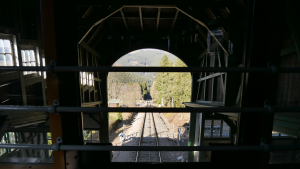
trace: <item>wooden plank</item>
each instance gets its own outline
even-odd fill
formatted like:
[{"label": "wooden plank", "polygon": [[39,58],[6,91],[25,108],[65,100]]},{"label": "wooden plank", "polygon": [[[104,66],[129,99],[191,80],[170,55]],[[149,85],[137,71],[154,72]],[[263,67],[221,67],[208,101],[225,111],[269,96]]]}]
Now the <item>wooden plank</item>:
[{"label": "wooden plank", "polygon": [[86,43],[83,41],[80,43],[80,45],[94,55],[100,59],[101,59],[101,58],[100,54]]}]

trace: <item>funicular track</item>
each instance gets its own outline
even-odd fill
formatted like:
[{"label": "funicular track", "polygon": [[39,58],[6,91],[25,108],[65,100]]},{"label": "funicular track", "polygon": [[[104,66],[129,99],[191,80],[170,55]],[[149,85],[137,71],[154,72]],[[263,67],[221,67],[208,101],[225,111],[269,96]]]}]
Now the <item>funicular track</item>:
[{"label": "funicular track", "polygon": [[[138,143],[138,146],[159,146],[159,143],[157,131],[155,124],[153,113],[154,112],[145,112],[145,114],[142,127],[141,130],[141,136]],[[162,163],[161,151],[137,151],[136,155],[135,162],[145,162],[158,163]],[[147,106],[145,107],[153,107],[149,101],[147,101]]]}]

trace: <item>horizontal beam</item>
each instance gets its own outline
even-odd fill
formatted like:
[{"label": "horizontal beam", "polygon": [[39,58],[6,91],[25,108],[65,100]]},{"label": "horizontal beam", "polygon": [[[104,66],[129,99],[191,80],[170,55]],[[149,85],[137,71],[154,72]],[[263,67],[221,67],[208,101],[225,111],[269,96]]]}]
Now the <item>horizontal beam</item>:
[{"label": "horizontal beam", "polygon": [[85,103],[87,102],[81,104],[82,107],[93,107],[91,106],[95,107],[94,106],[102,104],[102,101],[98,101],[94,102],[89,102]]},{"label": "horizontal beam", "polygon": [[223,74],[225,73],[216,73],[199,79],[196,81],[198,82],[208,79],[218,76],[222,75]]},{"label": "horizontal beam", "polygon": [[251,145],[224,146],[108,146],[92,145],[88,146],[82,145],[62,145],[56,143],[56,144],[50,145],[46,145],[24,144],[0,144],[0,148],[6,148],[29,149],[43,149],[57,151],[66,150],[89,151],[260,151],[267,152],[275,150],[300,150],[300,145],[259,145],[255,146]]},{"label": "horizontal beam", "polygon": [[[152,113],[161,112],[228,112],[249,113],[268,113],[270,108],[266,107],[225,107],[203,108],[149,108],[145,107],[131,108],[114,108],[108,107],[110,108],[104,107],[74,107],[52,106],[54,105],[48,106],[11,106],[1,105],[0,107],[0,111],[15,112],[15,113],[28,112],[47,112],[52,113],[57,112],[61,113],[66,112],[83,112],[88,113],[111,112],[154,112]],[[300,111],[300,107],[271,107],[272,111],[276,112],[280,112],[299,113]]]},{"label": "horizontal beam", "polygon": [[41,83],[43,81],[41,80],[45,80],[40,76],[36,77],[34,77],[29,79],[25,79],[25,86],[32,85],[37,83]]},{"label": "horizontal beam", "polygon": [[271,72],[278,73],[300,73],[300,67],[279,67],[275,66],[263,67],[119,67],[97,66],[87,66],[83,67],[77,66],[52,66],[48,65],[45,67],[28,67],[6,66],[0,66],[0,71],[47,71],[48,73],[57,72],[233,72],[264,73],[273,73]]},{"label": "horizontal beam", "polygon": [[20,79],[20,73],[18,72],[4,72],[6,73],[1,73],[0,76],[1,76],[0,81],[0,83],[4,83],[5,82],[14,80],[19,79]]},{"label": "horizontal beam", "polygon": [[[151,17],[146,17],[144,18],[143,16],[143,20],[149,19],[150,20],[157,20],[157,18]],[[126,19],[141,19],[138,17],[123,17]],[[167,20],[174,20],[174,18],[160,18],[158,19]],[[109,17],[112,19],[122,19],[122,17]],[[186,18],[180,17],[182,18],[177,18],[178,20],[185,19],[186,19],[186,20],[190,18]]]},{"label": "horizontal beam", "polygon": [[223,102],[215,101],[210,101],[196,100],[196,103],[205,104],[215,106],[224,106],[224,103]]}]

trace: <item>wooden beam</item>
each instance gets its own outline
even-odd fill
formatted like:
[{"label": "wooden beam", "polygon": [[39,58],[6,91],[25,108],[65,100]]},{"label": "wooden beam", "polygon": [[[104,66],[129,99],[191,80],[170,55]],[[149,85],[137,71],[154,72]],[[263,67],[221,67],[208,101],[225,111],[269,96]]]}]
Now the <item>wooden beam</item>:
[{"label": "wooden beam", "polygon": [[[143,20],[157,20],[157,17],[143,17]],[[126,19],[134,20],[138,20],[141,18],[137,17],[123,17]],[[174,20],[174,18],[166,18],[168,17],[164,18],[160,17],[159,19],[164,20]],[[80,25],[82,25],[86,22],[90,22],[92,21],[88,21],[82,20],[82,22],[80,18]],[[186,20],[189,18],[182,17],[178,18],[177,16],[177,20]],[[109,17],[112,19],[124,19],[121,17]]]},{"label": "wooden beam", "polygon": [[95,81],[102,82],[102,80],[100,79],[95,77],[94,79]]},{"label": "wooden beam", "polygon": [[161,8],[158,8],[157,22],[156,27],[156,34],[158,31],[159,24],[160,18],[160,16]]},{"label": "wooden beam", "polygon": [[94,49],[102,39],[106,33],[109,27],[108,25],[107,27],[102,34],[98,39],[94,45],[93,46]]},{"label": "wooden beam", "polygon": [[82,17],[83,18],[88,18],[86,17],[90,16],[91,12],[95,9],[94,8],[93,6],[90,6]]},{"label": "wooden beam", "polygon": [[130,33],[126,20],[122,9],[121,8],[120,12],[122,16],[122,18],[124,22],[126,28],[128,32],[129,35]]},{"label": "wooden beam", "polygon": [[31,85],[42,82],[43,78],[40,76],[36,76],[38,77],[28,78],[30,79],[25,79],[25,86]]},{"label": "wooden beam", "polygon": [[218,76],[223,75],[221,74],[226,74],[224,73],[214,73],[214,74],[207,76],[204,77],[197,80],[197,82],[198,82],[208,79]]},{"label": "wooden beam", "polygon": [[98,101],[94,102],[87,102],[82,104],[82,107],[95,107],[97,105],[101,105],[102,101]]},{"label": "wooden beam", "polygon": [[82,41],[80,44],[81,46],[94,55],[100,59],[101,59],[101,58],[100,54],[91,47],[86,43]]},{"label": "wooden beam", "polygon": [[141,30],[143,34],[143,27],[142,14],[141,7],[139,7],[139,14],[140,20]]},{"label": "wooden beam", "polygon": [[103,27],[104,26],[104,22],[102,22],[94,33],[88,41],[87,44],[90,45],[91,43],[97,36]]},{"label": "wooden beam", "polygon": [[108,18],[117,12],[124,7],[122,6],[124,5],[117,5],[115,6],[114,6],[110,8],[106,11],[105,11],[100,20],[93,24],[90,28],[84,35],[78,43],[79,44],[81,44],[85,38],[93,28]]},{"label": "wooden beam", "polygon": [[[54,14],[54,5],[53,0],[49,0],[47,1],[41,1],[41,9],[42,21],[43,33],[44,47],[44,51],[46,63],[50,63],[51,60],[57,60],[55,33]],[[52,104],[54,100],[59,99],[59,95],[58,76],[53,76],[49,73],[47,73],[47,82],[48,90],[47,88],[48,96],[48,105]],[[62,123],[61,114],[58,115],[51,113],[49,115],[52,140],[52,144],[56,144],[56,138],[59,137],[63,138],[62,131]],[[64,151],[54,151],[53,154],[53,160],[54,164],[53,166],[54,168],[58,168],[65,169],[66,167],[65,162]]]},{"label": "wooden beam", "polygon": [[172,33],[174,26],[176,22],[179,11],[177,8],[174,20],[171,27],[170,34]]},{"label": "wooden beam", "polygon": [[207,53],[208,55],[208,51],[209,52],[216,48],[217,46],[218,48],[218,43],[216,42],[210,46],[209,51],[206,50],[204,51],[199,55],[198,60],[202,59]]},{"label": "wooden beam", "polygon": [[20,72],[5,72],[0,74],[1,78],[0,79],[0,83],[2,83],[18,79],[20,78]]}]

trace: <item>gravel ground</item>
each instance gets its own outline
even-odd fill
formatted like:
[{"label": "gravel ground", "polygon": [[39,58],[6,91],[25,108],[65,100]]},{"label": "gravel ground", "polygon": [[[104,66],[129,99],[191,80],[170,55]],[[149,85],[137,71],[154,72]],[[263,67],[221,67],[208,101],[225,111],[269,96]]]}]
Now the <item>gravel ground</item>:
[{"label": "gravel ground", "polygon": [[[153,112],[156,127],[157,129],[159,140],[159,145],[162,146],[178,146],[177,141],[173,142],[172,136],[173,132],[173,128],[171,123],[170,125],[167,120],[159,113],[155,112],[154,114]],[[134,116],[133,122],[129,128],[127,129],[126,134],[127,137],[124,142],[122,146],[138,146],[138,142],[141,135],[141,130],[145,113],[141,112]],[[133,162],[135,161],[136,151],[125,151],[121,152],[117,151],[113,151],[113,157],[112,162]],[[171,151],[167,151],[169,152],[162,151],[162,158],[163,162],[179,162],[183,161],[181,159],[177,159],[178,157],[183,156],[184,162],[186,158],[187,160],[187,152]],[[114,141],[114,145],[116,145],[121,146],[120,142],[118,137],[118,142]]]},{"label": "gravel ground", "polygon": [[[164,121],[162,116],[158,113],[154,113],[155,124],[156,126],[159,138],[159,145],[162,146],[178,146],[176,139],[173,142],[173,129],[169,127],[173,126],[172,125],[168,127],[168,124]],[[163,162],[181,162],[181,159],[178,160],[177,158],[181,156],[184,156],[186,159],[187,154],[186,152],[176,151],[162,151],[162,154]]]}]

